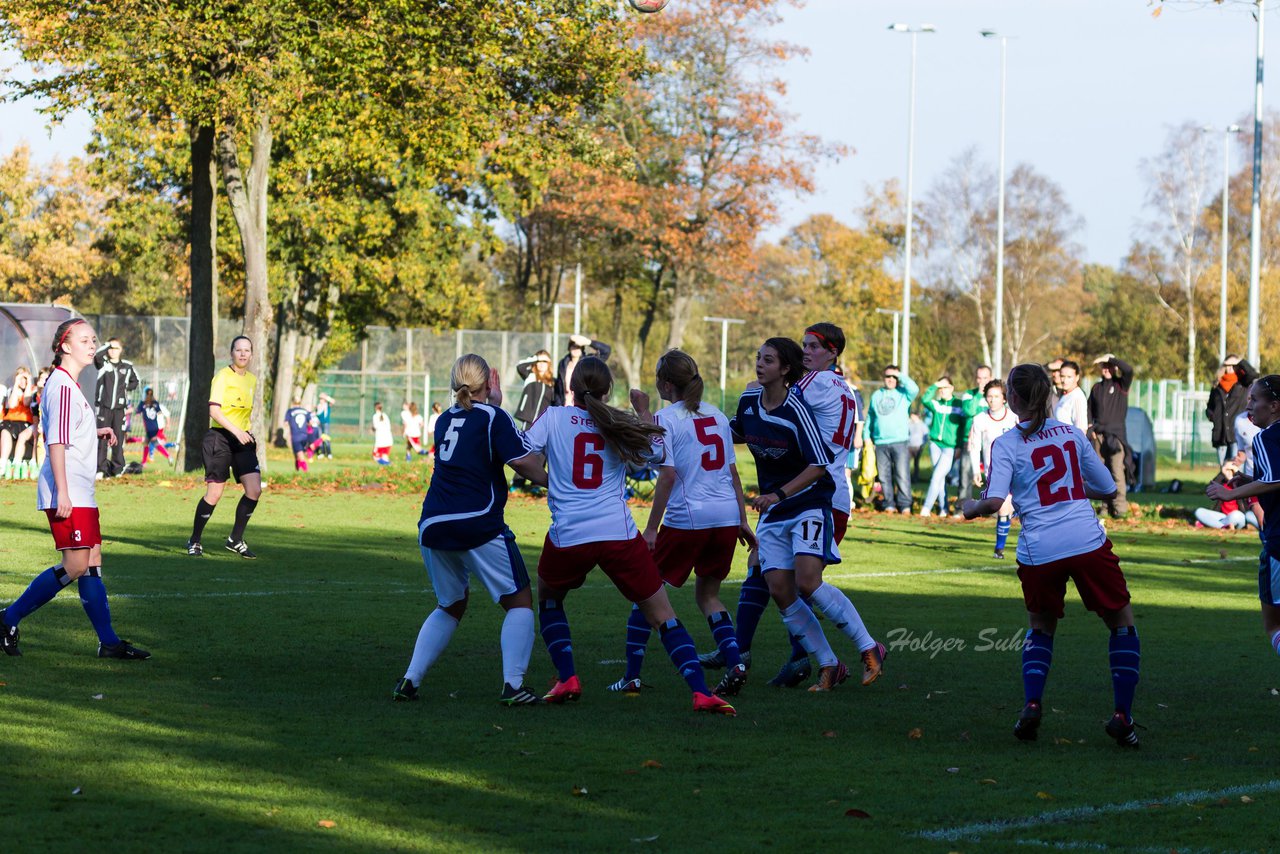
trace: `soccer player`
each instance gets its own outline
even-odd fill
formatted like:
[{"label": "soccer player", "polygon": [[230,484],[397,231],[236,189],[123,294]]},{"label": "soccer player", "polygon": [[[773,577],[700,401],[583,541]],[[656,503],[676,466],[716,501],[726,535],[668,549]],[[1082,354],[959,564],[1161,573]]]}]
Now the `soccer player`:
[{"label": "soccer player", "polygon": [[54,371],[45,385],[40,411],[47,450],[37,484],[37,509],[45,511],[61,562],[38,575],[18,599],[0,613],[0,647],[10,656],[19,656],[19,624],[23,619],[48,602],[75,579],[82,604],[99,638],[98,657],[128,660],[146,660],[151,654],[119,638],[113,629],[105,585],[102,578],[101,536],[95,489],[99,437],[113,445],[117,437],[109,425],[98,429],[96,415],[76,382],[82,370],[93,362],[97,344],[93,328],[82,319],[71,319],[57,326],[52,343]]},{"label": "soccer player", "polygon": [[[736,696],[746,682],[747,668],[740,658],[733,621],[719,597],[721,584],[730,572],[737,542],[754,550],[755,538],[748,521],[728,419],[718,408],[702,399],[704,385],[694,358],[679,350],[670,350],[659,359],[656,368],[656,387],[662,399],[672,403],[655,414],[654,422],[665,430],[664,443],[667,452],[656,485],[650,514],[642,537],[653,554],[664,583],[681,588],[693,572],[696,576],[695,599],[729,668],[713,693],[722,696]],[[631,610],[626,628],[626,674],[609,688],[633,695],[641,690],[640,671],[652,629],[638,605]]]},{"label": "soccer player", "polygon": [[390,418],[383,410],[382,402],[374,402],[374,412],[371,419],[371,430],[374,434],[374,445],[373,458],[381,465],[391,465],[390,455],[393,439],[392,428]]},{"label": "soccer player", "polygon": [[438,603],[420,629],[409,666],[392,693],[395,701],[415,700],[425,674],[447,646],[467,608],[470,575],[475,575],[506,613],[500,632],[504,685],[498,701],[507,706],[534,704],[540,699],[523,684],[534,642],[534,619],[528,574],[512,533],[503,520],[508,488],[503,466],[510,466],[533,482],[547,484],[541,458],[532,451],[509,414],[499,408],[502,396],[497,376],[482,357],[468,353],[455,362],[450,375],[456,403],[439,419],[436,465],[424,500],[419,525],[419,540],[423,557]]},{"label": "soccer player", "polygon": [[152,388],[148,385],[144,390],[144,400],[138,403],[135,410],[142,418],[146,437],[141,464],[146,465],[152,453],[157,452],[169,460],[170,456],[165,446],[167,438],[163,432],[170,416],[168,409],[156,399]]},{"label": "soccer player", "polygon": [[253,356],[252,341],[242,334],[231,341],[231,362],[214,376],[209,395],[210,429],[206,432],[202,445],[202,456],[205,469],[206,493],[197,505],[191,536],[186,547],[189,556],[202,556],[204,552],[201,540],[203,531],[223,493],[227,479],[233,474],[245,491],[236,508],[234,525],[224,547],[246,559],[257,558],[244,541],[245,530],[261,496],[261,476],[257,456],[256,438],[249,432],[256,380],[248,368]]},{"label": "soccer player", "polygon": [[313,440],[310,434],[312,415],[303,405],[300,397],[295,397],[290,408],[286,412],[283,419],[283,423],[288,429],[290,436],[290,446],[295,458],[295,471],[308,472],[307,453]]},{"label": "soccer player", "polygon": [[[639,607],[651,627],[657,628],[667,653],[693,693],[693,710],[733,715],[734,707],[708,690],[692,639],[671,608],[659,571],[632,518],[624,497],[626,466],[661,462],[665,455],[661,441],[662,427],[607,405],[613,378],[602,358],[585,357],[575,365],[570,382],[574,404],[547,408],[526,434],[533,452],[546,454],[549,476],[549,502],[552,518],[538,566],[539,616],[542,636],[559,677],[543,700],[557,704],[579,699],[582,689],[575,669],[570,629],[563,603],[569,591],[581,586],[590,570],[598,565],[625,597]],[[638,390],[632,393],[633,403],[647,414],[648,398]]]},{"label": "soccer player", "polygon": [[966,520],[998,513],[1010,493],[1023,525],[1016,552],[1029,625],[1022,652],[1025,705],[1014,727],[1014,735],[1025,742],[1036,739],[1042,715],[1042,696],[1052,658],[1054,630],[1063,613],[1066,580],[1072,578],[1086,608],[1098,614],[1111,631],[1109,655],[1115,709],[1104,729],[1121,746],[1139,746],[1130,710],[1139,677],[1140,647],[1124,574],[1089,500],[1108,500],[1116,494],[1115,481],[1081,430],[1050,418],[1053,386],[1043,366],[1025,363],[1012,368],[1006,385],[1009,405],[1019,419],[1017,427],[994,441],[984,497],[963,503]]},{"label": "soccer player", "polygon": [[422,438],[424,427],[424,420],[415,402],[405,402],[401,415],[403,434],[406,441],[406,461],[412,461],[414,454],[423,455],[427,453],[422,444]]},{"label": "soccer player", "polygon": [[[986,473],[990,470],[992,445],[999,436],[1016,427],[1017,420],[1007,406],[1003,381],[991,379],[983,390],[987,408],[975,415],[970,432],[967,451],[970,459],[974,486],[981,489],[984,483]],[[996,537],[993,557],[1004,559],[1004,550],[1011,527],[1012,509],[1012,498],[1007,496],[997,515]]]},{"label": "soccer player", "polygon": [[1253,476],[1237,475],[1230,483],[1230,488],[1213,482],[1205,491],[1208,496],[1216,501],[1257,499],[1262,512],[1260,536],[1263,544],[1259,565],[1259,587],[1264,629],[1273,649],[1280,655],[1280,514],[1280,461],[1280,410],[1280,375],[1273,374],[1261,377],[1248,388],[1246,412],[1259,430],[1252,442]]}]

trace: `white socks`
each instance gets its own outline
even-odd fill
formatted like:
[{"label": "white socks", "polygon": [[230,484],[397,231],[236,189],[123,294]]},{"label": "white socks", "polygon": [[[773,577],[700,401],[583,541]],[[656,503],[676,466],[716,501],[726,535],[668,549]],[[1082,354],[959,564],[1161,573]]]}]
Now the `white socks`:
[{"label": "white socks", "polygon": [[420,687],[422,679],[426,672],[434,663],[449,643],[459,622],[442,610],[438,608],[431,612],[424,622],[418,636],[411,661],[405,675],[415,687]]},{"label": "white socks", "polygon": [[532,608],[512,608],[506,612],[501,631],[501,643],[504,681],[514,689],[522,687],[535,639],[535,620]]},{"label": "white socks", "polygon": [[820,667],[833,666],[839,663],[837,657],[831,648],[815,615],[802,598],[798,598],[791,606],[781,610],[783,621],[788,630],[808,653],[815,656]]},{"label": "white socks", "polygon": [[1278,630],[1272,634],[1270,640],[1274,650],[1280,655],[1280,630]]},{"label": "white socks", "polygon": [[827,582],[823,582],[809,599],[853,641],[860,653],[876,647],[876,643],[867,630],[857,610],[845,593]]}]

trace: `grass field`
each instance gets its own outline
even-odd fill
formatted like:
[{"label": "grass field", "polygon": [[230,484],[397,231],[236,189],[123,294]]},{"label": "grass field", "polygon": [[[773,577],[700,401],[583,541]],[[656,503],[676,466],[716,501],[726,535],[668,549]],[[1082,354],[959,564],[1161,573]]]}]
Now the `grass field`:
[{"label": "grass field", "polygon": [[[686,689],[654,640],[644,679],[654,687],[636,699],[604,691],[620,674],[626,604],[599,573],[567,601],[585,697],[570,707],[500,708],[499,611],[480,595],[413,705],[389,702],[422,619],[433,605],[413,536],[427,466],[375,468],[359,449],[333,475],[327,461],[310,478],[275,476],[247,537],[261,559],[249,562],[214,547],[201,561],[182,554],[200,482],[157,472],[99,486],[107,543],[105,573],[118,631],[155,654],[141,664],[97,660],[93,633],[71,590],[23,622],[23,658],[0,658],[0,809],[7,850],[197,850],[456,851],[585,850],[1008,850],[1027,847],[1133,851],[1252,850],[1273,848],[1280,795],[1280,666],[1261,635],[1256,594],[1256,536],[1192,530],[1178,515],[1198,502],[1199,486],[1189,482],[1186,496],[1140,496],[1141,520],[1109,526],[1133,593],[1144,656],[1135,717],[1143,726],[1141,751],[1121,752],[1101,730],[1111,708],[1106,631],[1071,592],[1057,639],[1041,739],[1025,745],[1010,735],[1021,701],[1020,654],[1009,646],[1025,628],[1014,565],[990,559],[991,524],[854,515],[841,563],[827,577],[850,593],[875,634],[895,647],[880,683],[819,695],[764,686],[784,656],[785,638],[772,609],[757,636],[754,671],[733,719],[693,715]],[[9,602],[54,558],[31,484],[0,482],[0,602]],[[547,522],[545,503],[519,497],[507,514],[532,571]],[[684,589],[672,601],[704,650],[710,635]],[[230,490],[204,538],[212,546],[229,530],[236,492]],[[531,663],[530,684],[546,685],[554,672],[539,640]],[[843,636],[828,629],[838,651],[852,652]]]}]

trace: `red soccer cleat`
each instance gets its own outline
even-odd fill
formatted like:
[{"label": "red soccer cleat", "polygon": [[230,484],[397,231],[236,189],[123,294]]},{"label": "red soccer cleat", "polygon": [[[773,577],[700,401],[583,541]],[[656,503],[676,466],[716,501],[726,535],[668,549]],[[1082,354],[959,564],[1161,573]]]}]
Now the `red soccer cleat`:
[{"label": "red soccer cleat", "polygon": [[695,693],[693,695],[693,711],[698,712],[705,712],[730,716],[736,716],[736,710],[732,705],[722,698],[713,694]]},{"label": "red soccer cleat", "polygon": [[578,677],[574,675],[567,680],[557,681],[554,685],[542,698],[544,702],[552,704],[562,704],[569,701],[577,701],[581,695],[581,689]]}]

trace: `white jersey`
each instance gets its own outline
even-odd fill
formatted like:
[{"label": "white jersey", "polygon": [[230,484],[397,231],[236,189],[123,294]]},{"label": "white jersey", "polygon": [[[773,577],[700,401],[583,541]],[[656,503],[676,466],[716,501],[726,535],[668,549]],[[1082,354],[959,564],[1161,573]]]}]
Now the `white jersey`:
[{"label": "white jersey", "polygon": [[844,475],[849,450],[852,445],[859,416],[856,400],[844,378],[833,371],[810,371],[792,387],[792,391],[800,395],[811,410],[819,431],[833,458],[833,462],[827,467],[835,484],[835,492],[832,498],[832,509],[849,514],[852,502],[849,486]]},{"label": "white jersey", "polygon": [[968,450],[974,471],[987,472],[990,468],[993,442],[1001,435],[1017,426],[1017,419],[1011,409],[1006,408],[1002,417],[998,419],[992,416],[988,409],[975,414],[971,427],[968,442]]},{"label": "white jersey", "polygon": [[403,431],[403,435],[408,438],[421,438],[424,427],[424,418],[419,414],[413,414],[407,410],[403,410],[401,416]]},{"label": "white jersey", "polygon": [[1237,452],[1244,451],[1245,458],[1242,470],[1245,475],[1252,477],[1254,469],[1253,448],[1254,437],[1260,432],[1260,428],[1253,423],[1246,411],[1239,414],[1234,421],[1234,429]]},{"label": "white jersey", "polygon": [[662,466],[674,468],[676,476],[663,519],[663,526],[685,530],[696,530],[739,525],[742,516],[730,469],[737,461],[728,419],[718,408],[704,401],[695,415],[681,402],[674,403],[655,413],[656,422],[665,429],[664,441],[668,452]]},{"label": "white jersey", "polygon": [[1053,420],[1069,424],[1083,431],[1087,431],[1089,425],[1088,402],[1084,392],[1078,387],[1060,398],[1054,408]]},{"label": "white jersey", "polygon": [[[98,448],[97,425],[95,413],[76,382],[65,369],[58,367],[48,376],[41,399],[40,419],[46,445],[60,444],[65,446],[66,483],[72,507],[97,507],[94,493]],[[51,465],[51,456],[47,452],[39,473],[37,491],[37,510],[56,509],[59,499]]]},{"label": "white jersey", "polygon": [[375,447],[389,447],[394,443],[391,422],[385,412],[375,412],[372,418],[372,422],[375,437],[374,442]]},{"label": "white jersey", "polygon": [[1106,542],[1106,534],[1086,493],[1086,488],[1097,493],[1110,493],[1116,489],[1115,481],[1081,430],[1049,418],[1041,430],[1025,438],[1020,430],[1008,431],[993,443],[991,465],[983,498],[1012,496],[1015,510],[1022,520],[1016,558],[1024,565],[1038,565],[1089,552],[1101,547]]},{"label": "white jersey", "polygon": [[[525,434],[533,452],[545,454],[548,464],[548,501],[552,516],[548,537],[554,546],[561,548],[595,542],[630,540],[639,535],[625,498],[625,464],[595,428],[593,419],[585,410],[577,407],[548,407]],[[651,462],[661,462],[664,455],[661,438],[655,440]]]}]

